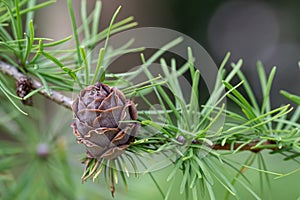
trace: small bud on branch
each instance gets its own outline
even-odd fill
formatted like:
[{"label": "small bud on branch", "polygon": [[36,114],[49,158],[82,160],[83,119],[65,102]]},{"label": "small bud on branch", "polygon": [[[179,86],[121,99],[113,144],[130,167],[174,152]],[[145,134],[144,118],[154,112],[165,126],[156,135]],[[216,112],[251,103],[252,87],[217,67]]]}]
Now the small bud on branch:
[{"label": "small bud on branch", "polygon": [[[38,92],[41,94],[52,101],[56,102],[56,103],[65,107],[71,110],[72,100],[71,98],[67,97],[60,93],[56,91],[51,91],[51,93],[49,96],[46,91],[47,90],[42,90]],[[8,64],[4,62],[0,61],[0,71],[12,77],[18,81],[18,80],[25,79],[23,78],[27,76],[26,75],[22,73],[14,66]],[[43,86],[43,84],[37,80],[31,79],[32,89],[36,89],[44,87]]]}]

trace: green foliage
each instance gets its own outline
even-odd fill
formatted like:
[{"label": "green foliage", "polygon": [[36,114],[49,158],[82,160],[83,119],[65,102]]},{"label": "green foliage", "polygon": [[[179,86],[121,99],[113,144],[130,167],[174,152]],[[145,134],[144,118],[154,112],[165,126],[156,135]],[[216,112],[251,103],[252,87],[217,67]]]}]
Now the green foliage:
[{"label": "green foliage", "polygon": [[[68,1],[71,18],[74,30],[74,37],[76,44],[76,49],[71,49],[65,48],[72,38],[72,35],[58,41],[54,41],[49,38],[40,38],[35,36],[34,24],[32,20],[34,16],[32,11],[42,8],[56,1],[48,1],[42,4],[34,5],[35,1],[29,0],[20,2],[23,3],[19,5],[19,1],[0,1],[1,10],[0,27],[0,52],[6,52],[0,54],[0,58],[10,64],[16,67],[27,76],[36,78],[43,83],[43,88],[39,88],[27,95],[24,99],[28,99],[39,90],[45,89],[50,96],[51,89],[58,90],[73,91],[75,83],[81,86],[90,84],[90,76],[94,76],[93,82],[95,82],[97,77],[101,76],[107,66],[102,66],[103,59],[103,55],[99,56],[98,64],[96,70],[95,77],[91,70],[94,63],[93,56],[95,45],[106,37],[108,41],[109,35],[135,26],[132,16],[114,24],[114,18],[109,28],[98,33],[99,15],[101,8],[101,1],[97,1],[94,12],[89,15],[87,19],[83,18],[84,24],[80,28],[75,27],[76,23],[73,14],[71,1]],[[4,83],[0,85],[1,91],[10,99],[12,103],[15,96],[11,95],[10,88],[6,87]],[[79,45],[78,36],[83,30],[86,35],[86,39],[82,41],[82,46]],[[121,54],[125,51],[132,52],[141,50],[139,49],[121,49],[113,53],[117,54]],[[23,27],[20,16],[24,16],[28,24],[25,24],[26,30]],[[89,28],[87,23],[93,23],[91,35],[89,32]],[[76,73],[83,68],[85,71],[85,75]],[[106,41],[106,46],[99,51],[102,55],[107,45]],[[86,2],[82,0],[82,6],[85,7]],[[12,36],[8,32],[13,32]],[[0,81],[5,82],[2,78]],[[84,14],[82,17],[86,17]],[[85,55],[91,55],[88,57]]]},{"label": "green foliage", "polygon": [[[178,193],[185,194],[185,199],[201,199],[205,196],[211,199],[216,199],[215,185],[221,185],[225,191],[225,199],[232,197],[238,199],[242,196],[237,188],[242,187],[255,199],[262,199],[265,186],[270,184],[270,174],[280,178],[299,172],[299,168],[287,173],[280,173],[269,171],[262,150],[269,149],[272,154],[281,154],[285,160],[293,160],[299,163],[298,158],[300,154],[300,96],[283,91],[280,93],[299,106],[293,110],[289,104],[275,108],[271,105],[270,92],[276,71],[275,67],[267,74],[261,62],[256,63],[263,99],[258,102],[250,85],[242,71],[243,60],[231,64],[232,70],[224,70],[230,54],[227,54],[219,69],[214,89],[206,103],[199,106],[199,100],[202,96],[199,88],[201,72],[194,67],[194,58],[191,49],[187,47],[188,60],[182,66],[178,66],[174,58],[169,62],[163,58],[164,53],[181,42],[183,38],[178,38],[165,45],[148,59],[141,53],[141,67],[131,72],[117,73],[110,73],[108,62],[115,56],[133,52],[142,52],[144,48],[130,48],[134,39],[115,50],[109,46],[110,35],[137,26],[132,17],[116,22],[120,7],[115,11],[108,28],[98,32],[102,4],[99,0],[95,2],[94,10],[88,15],[86,0],[81,0],[81,15],[82,25],[77,27],[71,0],[67,1],[74,34],[58,41],[47,38],[36,37],[33,19],[35,11],[55,2],[50,0],[39,4],[34,0],[13,1],[0,0],[0,59],[15,67],[25,75],[41,82],[43,86],[32,91],[23,98],[14,95],[14,85],[6,75],[0,73],[1,104],[0,111],[1,148],[0,153],[0,190],[2,199],[79,199],[78,194],[83,193],[87,196],[92,195],[81,191],[80,181],[72,176],[79,171],[71,168],[71,157],[77,157],[70,152],[70,144],[62,134],[71,130],[55,129],[62,119],[61,115],[47,117],[48,110],[39,105],[32,108],[26,108],[19,104],[20,100],[28,99],[44,89],[50,95],[51,91],[78,92],[82,87],[101,81],[121,89],[127,97],[134,97],[150,109],[139,109],[138,123],[144,128],[124,154],[114,160],[99,160],[83,157],[82,160],[85,165],[82,181],[92,180],[106,183],[114,194],[116,184],[122,182],[127,189],[130,174],[139,175],[141,168],[149,175],[158,189],[163,199],[169,199],[179,178]],[[145,162],[145,155],[161,155],[173,165],[166,179],[169,187],[165,190]],[[244,173],[248,170],[254,170],[259,174],[261,194],[257,193],[250,183],[249,178]],[[188,74],[191,78],[191,95],[185,99],[179,77]],[[236,162],[229,157],[240,153],[243,149],[252,152],[244,162]],[[162,73],[158,75],[152,73],[149,66],[159,59]],[[137,84],[132,81],[137,76],[147,76],[146,81]],[[154,95],[160,108],[155,107],[148,94]],[[75,41],[75,48],[67,48],[67,44],[73,40]],[[105,40],[103,48],[97,49],[97,43]],[[235,77],[241,81],[236,86],[232,83]],[[231,102],[235,107],[226,107],[226,100]],[[40,152],[46,145],[46,156]],[[79,40],[78,34],[84,35],[83,39]],[[67,125],[72,120],[65,117]],[[19,114],[29,112],[29,116]],[[153,169],[162,163],[158,162]]]}]

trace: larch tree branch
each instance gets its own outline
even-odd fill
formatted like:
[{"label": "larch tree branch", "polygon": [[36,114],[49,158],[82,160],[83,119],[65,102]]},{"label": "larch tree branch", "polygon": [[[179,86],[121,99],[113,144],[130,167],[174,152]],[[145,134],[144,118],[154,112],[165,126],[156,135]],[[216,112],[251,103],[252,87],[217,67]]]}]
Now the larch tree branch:
[{"label": "larch tree branch", "polygon": [[[275,144],[270,141],[267,141],[261,145],[267,147],[265,148],[254,148],[257,144],[257,142],[252,142],[245,145],[241,143],[237,143],[232,146],[232,145],[228,144],[220,145],[222,144],[217,144],[213,146],[211,146],[212,149],[217,150],[234,150],[238,149],[242,151],[251,151],[255,153],[256,153],[264,149],[277,150],[278,148],[271,145],[270,147],[270,144]],[[56,91],[52,90],[50,95],[46,94],[48,93],[44,89],[39,91],[40,94],[54,102],[67,108],[68,109],[72,110],[72,99]],[[26,77],[26,75],[20,72],[16,67],[6,63],[2,61],[0,61],[0,70],[1,72],[10,76],[17,80],[21,79],[22,77]],[[37,80],[33,79],[31,80],[32,84],[32,89],[38,89],[43,87],[43,84]]]},{"label": "larch tree branch", "polygon": [[[65,107],[66,108],[71,110],[72,108],[72,99],[64,95],[59,92],[52,90],[51,91],[49,96],[44,88],[43,90],[40,90],[39,93],[52,101],[56,103]],[[23,77],[26,77],[26,75],[20,72],[16,67],[6,63],[2,61],[0,61],[0,70],[1,72],[10,76],[17,80],[19,80]],[[43,84],[37,80],[33,79],[31,81],[32,85],[32,89],[38,89],[43,87]]]}]

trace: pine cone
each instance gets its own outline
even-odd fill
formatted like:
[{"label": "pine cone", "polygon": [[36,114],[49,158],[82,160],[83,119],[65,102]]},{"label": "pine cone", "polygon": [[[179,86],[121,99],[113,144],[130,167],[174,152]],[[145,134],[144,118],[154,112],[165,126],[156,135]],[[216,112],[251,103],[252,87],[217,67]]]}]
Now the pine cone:
[{"label": "pine cone", "polygon": [[81,91],[79,96],[74,100],[72,107],[74,114],[74,120],[72,125],[74,134],[77,138],[78,142],[86,145],[88,156],[99,160],[103,158],[108,159],[113,159],[123,153],[126,148],[128,148],[130,143],[136,135],[139,128],[139,124],[135,122],[124,122],[122,121],[137,120],[137,111],[133,101],[127,99],[121,91],[115,88],[113,88],[99,82],[92,86],[89,86]]}]

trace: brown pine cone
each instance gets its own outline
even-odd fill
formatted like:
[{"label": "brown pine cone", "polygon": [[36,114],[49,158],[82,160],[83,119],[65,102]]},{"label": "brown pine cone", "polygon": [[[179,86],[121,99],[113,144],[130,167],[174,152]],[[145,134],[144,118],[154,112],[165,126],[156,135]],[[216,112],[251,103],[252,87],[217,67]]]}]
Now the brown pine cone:
[{"label": "brown pine cone", "polygon": [[74,120],[72,125],[74,133],[79,143],[85,144],[88,152],[88,156],[95,158],[99,160],[103,158],[108,159],[114,159],[124,152],[125,149],[129,147],[131,141],[133,140],[137,133],[139,128],[139,124],[135,122],[124,122],[122,121],[137,120],[137,111],[133,101],[127,100],[123,93],[119,90],[99,82],[94,85],[89,86],[81,91],[79,96],[74,100],[72,107],[74,114]]}]

